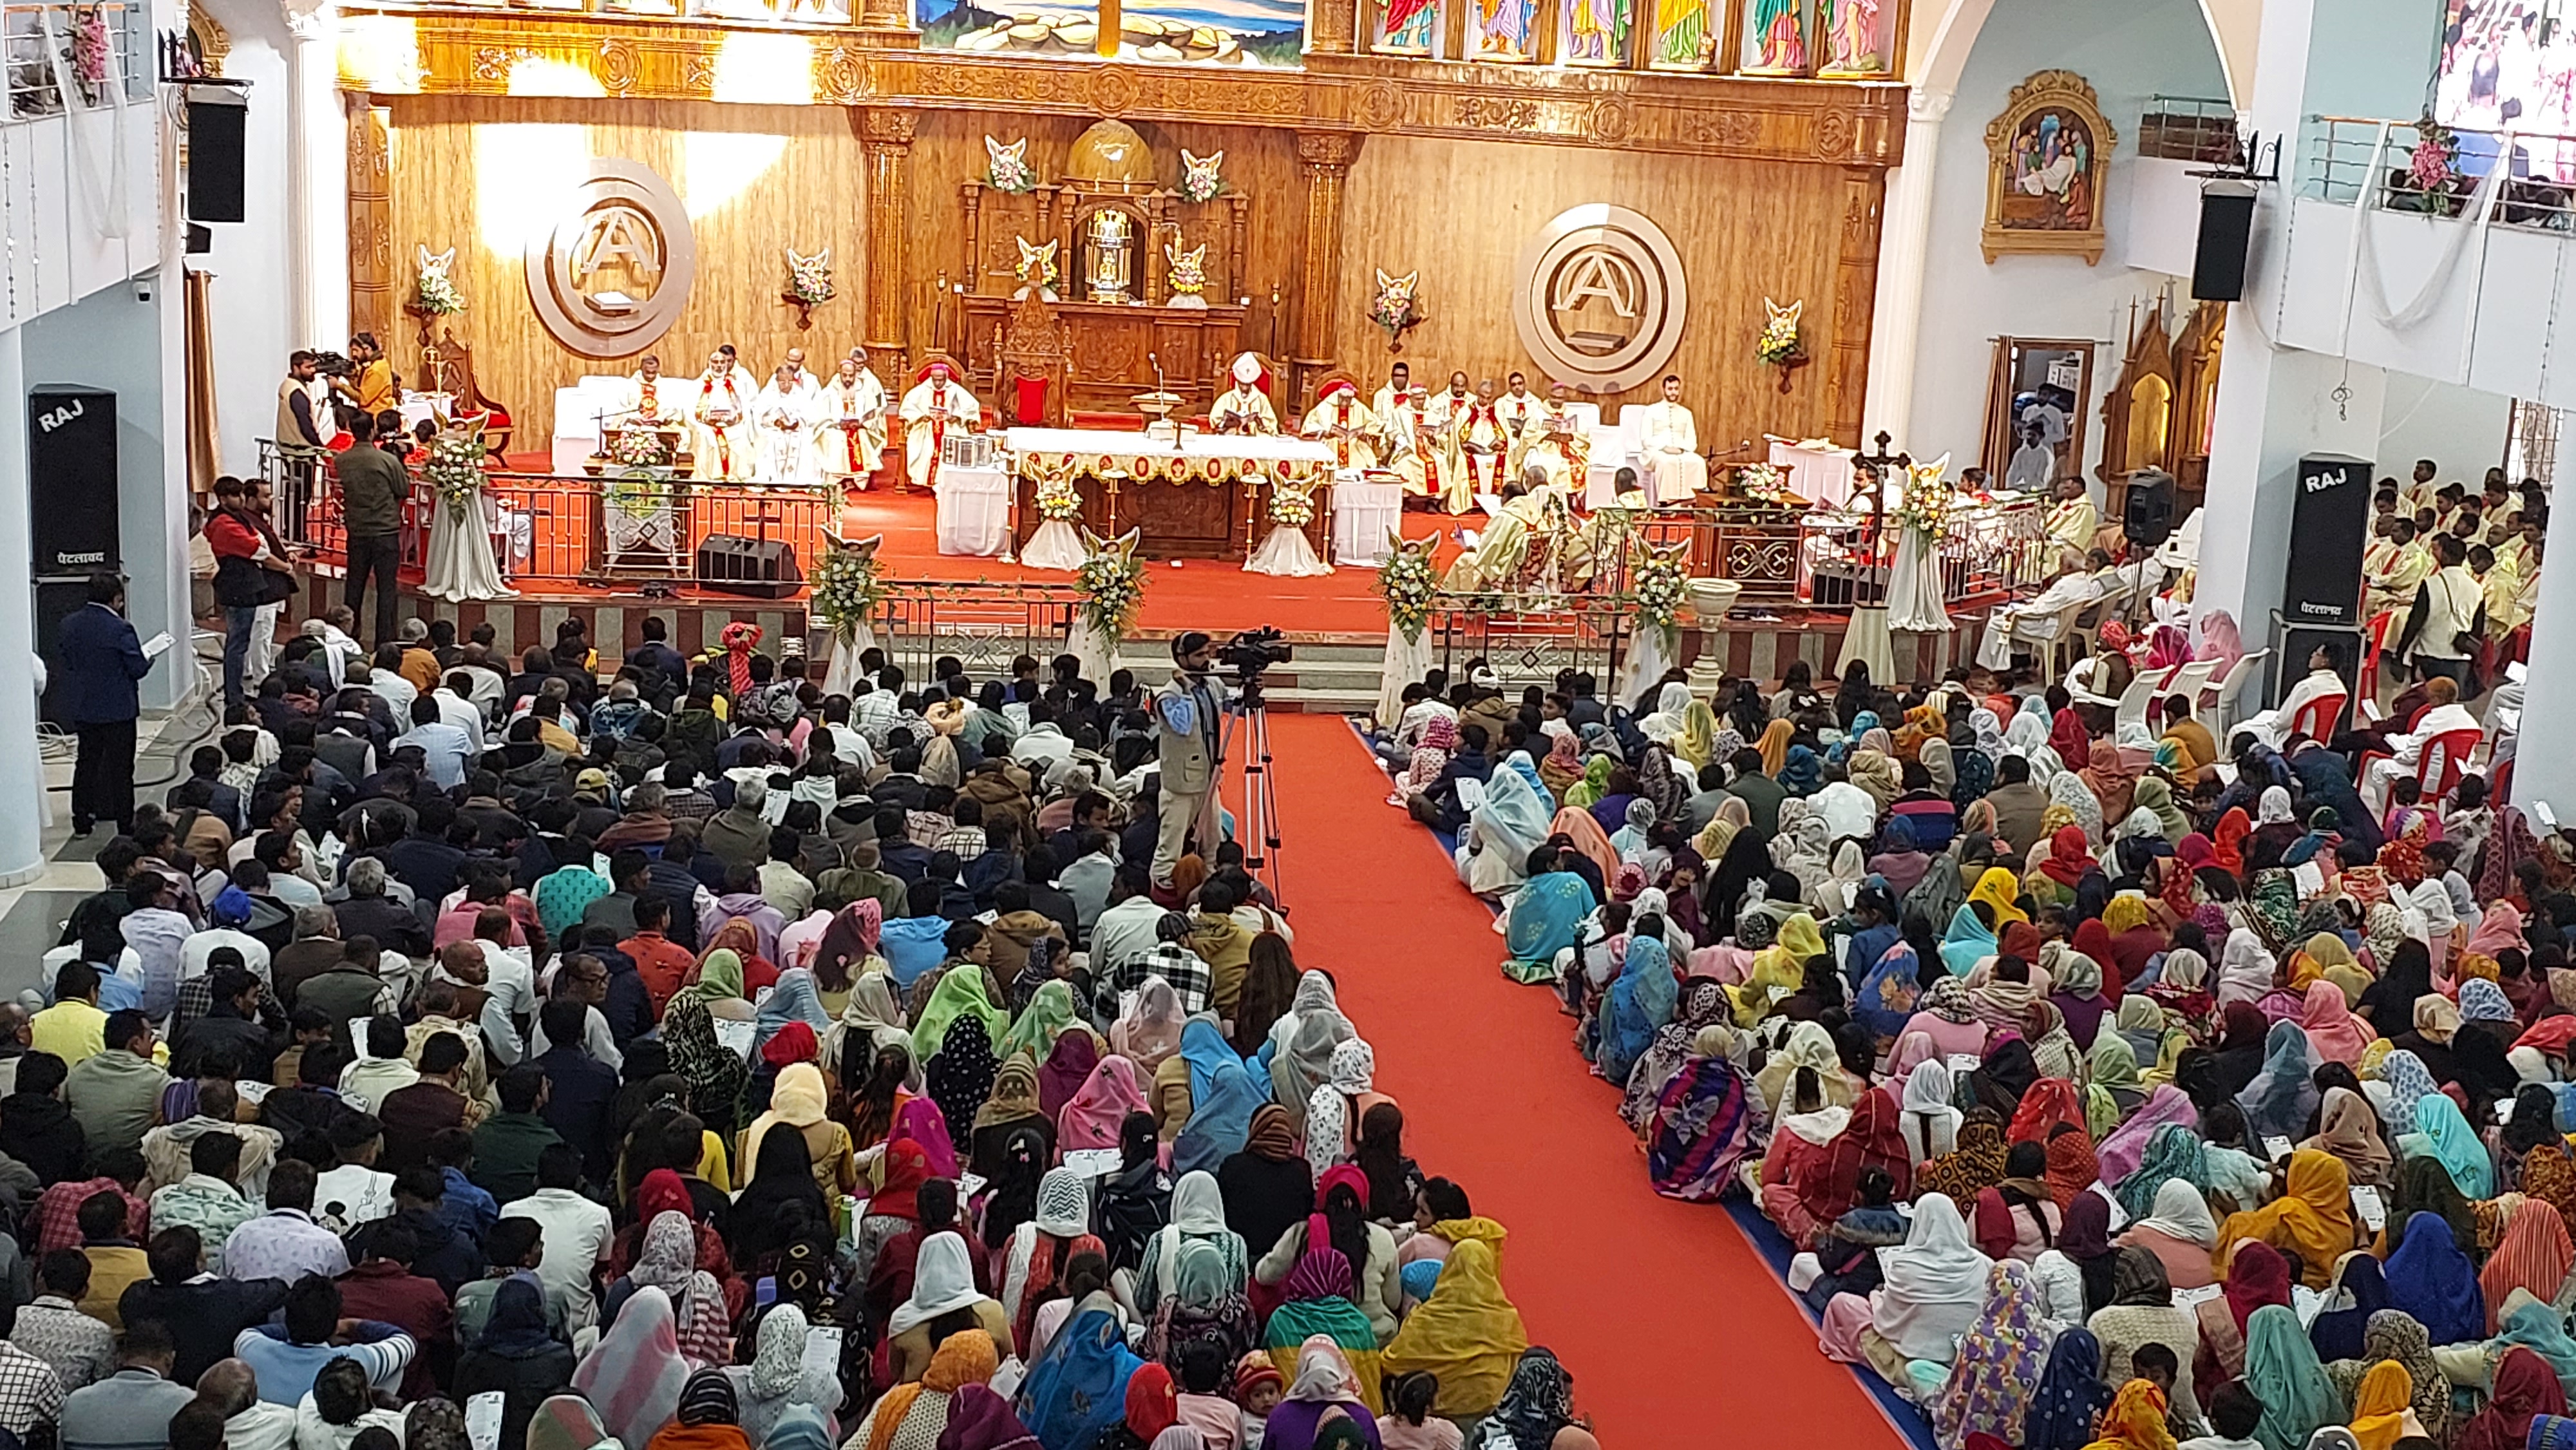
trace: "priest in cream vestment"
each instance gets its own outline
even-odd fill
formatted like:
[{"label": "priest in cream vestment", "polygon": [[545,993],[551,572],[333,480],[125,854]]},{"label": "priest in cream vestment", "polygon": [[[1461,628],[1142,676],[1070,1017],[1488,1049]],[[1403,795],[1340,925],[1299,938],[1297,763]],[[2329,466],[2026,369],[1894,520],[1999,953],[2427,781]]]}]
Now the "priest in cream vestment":
[{"label": "priest in cream vestment", "polygon": [[1668,375],[1662,380],[1663,400],[1641,409],[1640,447],[1649,504],[1655,507],[1689,503],[1708,483],[1706,460],[1700,456],[1694,414],[1680,402],[1681,382],[1677,375]]},{"label": "priest in cream vestment", "polygon": [[1515,371],[1508,375],[1506,389],[1491,400],[1494,415],[1507,440],[1504,477],[1520,478],[1525,456],[1537,436],[1535,424],[1543,409],[1543,400],[1528,391],[1524,373]]},{"label": "priest in cream vestment", "polygon": [[820,392],[810,377],[792,364],[782,364],[754,400],[751,412],[759,449],[758,479],[765,484],[781,486],[811,486],[821,480],[813,443],[813,431],[820,414]]},{"label": "priest in cream vestment", "polygon": [[887,436],[886,395],[881,383],[857,356],[842,359],[835,377],[822,388],[815,447],[823,478],[850,488],[865,488],[883,453]]},{"label": "priest in cream vestment", "polygon": [[970,428],[980,420],[980,404],[964,387],[952,379],[948,363],[932,362],[919,372],[915,385],[902,399],[901,412],[905,428],[907,477],[913,487],[932,488],[936,484],[942,443],[948,430]]},{"label": "priest in cream vestment", "polygon": [[740,369],[722,351],[710,357],[709,366],[694,385],[690,415],[696,426],[697,438],[694,450],[694,476],[702,482],[748,482],[755,474],[757,459],[756,430],[749,417],[755,394],[740,381]]},{"label": "priest in cream vestment", "polygon": [[1369,470],[1378,467],[1379,457],[1376,442],[1382,423],[1358,398],[1356,385],[1344,377],[1325,383],[1316,403],[1301,420],[1300,435],[1333,448],[1337,469]]},{"label": "priest in cream vestment", "polygon": [[663,377],[659,357],[648,355],[641,360],[637,371],[629,375],[617,410],[625,417],[611,417],[611,431],[625,422],[685,429],[690,420],[690,410],[683,398],[684,391],[694,398],[697,385]]}]

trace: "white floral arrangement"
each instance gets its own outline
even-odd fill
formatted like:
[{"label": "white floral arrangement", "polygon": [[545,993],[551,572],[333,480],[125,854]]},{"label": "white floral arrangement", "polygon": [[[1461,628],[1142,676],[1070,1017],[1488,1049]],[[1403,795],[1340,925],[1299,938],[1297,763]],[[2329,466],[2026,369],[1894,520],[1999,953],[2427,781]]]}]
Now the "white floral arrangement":
[{"label": "white floral arrangement", "polygon": [[1782,486],[1782,474],[1779,468],[1767,462],[1738,465],[1735,470],[1735,480],[1738,491],[1748,495],[1767,496],[1776,494]]},{"label": "white floral arrangement", "polygon": [[1945,535],[1958,501],[1957,492],[1943,480],[1950,455],[1946,455],[1929,465],[1907,465],[1903,471],[1903,487],[1899,504],[1890,517],[1901,527],[1920,530],[1937,539]]},{"label": "white floral arrangement", "polygon": [[1071,472],[1067,470],[1044,477],[1036,487],[1035,501],[1041,517],[1044,521],[1071,523],[1080,520],[1083,505]]},{"label": "white floral arrangement", "polygon": [[1637,603],[1639,626],[1655,628],[1670,649],[1680,611],[1688,599],[1687,543],[1665,548],[1645,547],[1632,575],[1632,590]]},{"label": "white floral arrangement", "polygon": [[453,252],[452,248],[445,259],[429,259],[424,252],[424,263],[416,275],[414,310],[423,316],[438,317],[450,316],[465,311],[466,303],[462,293],[448,274],[447,268],[452,262]]},{"label": "white floral arrangement", "polygon": [[1377,588],[1387,605],[1390,622],[1409,642],[1418,641],[1428,621],[1437,591],[1437,579],[1431,556],[1436,539],[1427,539],[1411,545],[1399,539],[1379,566]]},{"label": "white floral arrangement", "polygon": [[446,505],[452,521],[465,522],[469,506],[485,482],[482,464],[486,452],[478,428],[445,431],[434,437],[422,476]]},{"label": "white floral arrangement", "polygon": [[631,424],[618,428],[610,438],[609,460],[626,469],[649,469],[669,467],[673,461],[673,448],[658,427],[640,424]]},{"label": "white floral arrangement", "polygon": [[856,549],[828,543],[814,563],[809,578],[811,613],[845,643],[855,641],[859,630],[867,625],[884,594],[873,549]]},{"label": "white floral arrangement", "polygon": [[1272,487],[1269,505],[1269,517],[1274,523],[1292,528],[1302,528],[1312,521],[1316,512],[1311,486],[1277,484]]},{"label": "white floral arrangement", "polygon": [[1106,548],[1093,551],[1076,570],[1076,583],[1084,595],[1081,606],[1086,623],[1094,633],[1112,642],[1124,637],[1142,606],[1144,563],[1129,550]]}]

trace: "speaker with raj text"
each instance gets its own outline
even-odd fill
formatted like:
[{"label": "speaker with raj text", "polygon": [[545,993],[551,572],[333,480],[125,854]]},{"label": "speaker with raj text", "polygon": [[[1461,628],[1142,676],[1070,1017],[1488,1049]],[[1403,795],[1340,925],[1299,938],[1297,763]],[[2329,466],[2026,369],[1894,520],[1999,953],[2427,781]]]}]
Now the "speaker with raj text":
[{"label": "speaker with raj text", "polygon": [[2373,462],[2343,455],[2321,454],[2303,458],[2298,465],[2280,614],[2286,628],[2305,626],[2352,627],[2361,624],[2361,558],[2368,534]]},{"label": "speaker with raj text", "polygon": [[2237,301],[2243,296],[2248,251],[2257,190],[2249,181],[2217,180],[2203,186],[2191,292],[2195,300]]},{"label": "speaker with raj text", "polygon": [[28,396],[29,475],[33,522],[33,573],[36,578],[81,577],[122,568],[119,535],[117,398],[113,392],[67,385],[48,385],[31,389]]},{"label": "speaker with raj text", "polygon": [[712,591],[769,599],[792,597],[803,582],[792,545],[781,540],[762,540],[736,535],[710,534],[701,543],[695,556],[697,584]]},{"label": "speaker with raj text", "polygon": [[237,223],[245,220],[244,180],[247,98],[225,87],[198,86],[190,88],[188,104],[187,216],[192,221]]}]

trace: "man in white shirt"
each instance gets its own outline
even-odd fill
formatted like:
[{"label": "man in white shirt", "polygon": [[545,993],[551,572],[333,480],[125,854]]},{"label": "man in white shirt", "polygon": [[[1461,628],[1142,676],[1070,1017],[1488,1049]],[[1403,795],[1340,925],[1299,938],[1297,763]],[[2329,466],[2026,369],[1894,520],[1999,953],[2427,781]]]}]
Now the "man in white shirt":
[{"label": "man in white shirt", "polygon": [[2377,816],[2387,811],[2389,786],[2402,775],[2414,775],[2423,761],[2423,751],[2437,738],[2464,731],[2482,736],[2484,730],[2477,718],[2458,702],[2459,686],[2449,678],[2437,675],[2425,685],[2430,706],[2417,719],[2415,729],[2407,734],[2387,737],[2391,757],[2370,761],[2359,789],[2367,807]]},{"label": "man in white shirt", "polygon": [[415,746],[423,751],[427,776],[442,791],[450,791],[463,784],[468,762],[475,753],[473,737],[463,729],[446,721],[441,704],[435,698],[417,697],[410,702],[407,712],[413,727],[392,741],[396,750]]},{"label": "man in white shirt", "polygon": [[[2351,687],[2340,672],[2340,650],[2330,642],[2319,645],[2310,655],[2308,674],[2293,685],[2275,709],[2248,720],[2242,728],[2255,731],[2274,745],[2291,733],[2302,712],[2319,699],[2335,695],[2349,696]],[[2332,726],[2329,721],[2323,728],[2330,731]]]},{"label": "man in white shirt", "polygon": [[2013,643],[2020,628],[2026,624],[2052,623],[2057,615],[2073,604],[2095,601],[2108,592],[2114,574],[2108,553],[2096,548],[2088,553],[2085,565],[2066,570],[2038,595],[2023,603],[2000,606],[1991,614],[1977,653],[1976,664],[1998,672],[2010,668]]},{"label": "man in white shirt", "polygon": [[432,691],[428,697],[437,703],[443,720],[465,732],[469,742],[469,757],[479,759],[484,747],[485,715],[472,698],[478,684],[472,674],[461,668],[447,673],[440,686]]},{"label": "man in white shirt", "polygon": [[1111,901],[1092,924],[1089,966],[1095,980],[1100,980],[1127,963],[1144,960],[1157,944],[1156,928],[1166,912],[1151,896],[1146,864],[1137,861],[1120,870],[1111,891]]},{"label": "man in white shirt", "polygon": [[[418,688],[400,673],[401,646],[389,644],[379,648],[367,667],[363,683],[367,689],[385,701],[397,719],[407,718],[410,703],[420,694]],[[360,683],[353,678],[351,683]]]},{"label": "man in white shirt", "polygon": [[261,1400],[256,1375],[251,1366],[237,1358],[226,1358],[209,1367],[197,1382],[198,1395],[226,1414],[224,1437],[225,1450],[288,1450],[294,1443],[296,1413],[293,1407]]},{"label": "man in white shirt", "polygon": [[536,1193],[503,1206],[500,1217],[532,1219],[541,1225],[543,1256],[536,1273],[551,1296],[559,1296],[567,1306],[576,1352],[584,1352],[597,1337],[597,1308],[592,1289],[594,1269],[608,1258],[612,1235],[610,1211],[576,1192],[582,1169],[581,1150],[560,1142],[547,1146],[538,1156]]},{"label": "man in white shirt", "polygon": [[1047,769],[1071,755],[1075,746],[1056,721],[1053,708],[1042,698],[1029,703],[1029,726],[1012,746],[1011,756],[1019,763],[1030,768],[1032,774],[1043,777]]},{"label": "man in white shirt", "polygon": [[390,1216],[394,1209],[392,1194],[393,1176],[373,1167],[382,1148],[382,1126],[370,1113],[342,1119],[331,1134],[338,1165],[316,1176],[312,1211],[318,1224],[344,1235],[359,1224]]},{"label": "man in white shirt", "polygon": [[237,928],[249,918],[251,906],[248,895],[229,892],[220,892],[207,906],[211,924],[206,929],[190,935],[182,946],[181,982],[205,973],[212,951],[228,946],[240,954],[243,966],[264,983],[270,982],[271,951],[265,943]]}]

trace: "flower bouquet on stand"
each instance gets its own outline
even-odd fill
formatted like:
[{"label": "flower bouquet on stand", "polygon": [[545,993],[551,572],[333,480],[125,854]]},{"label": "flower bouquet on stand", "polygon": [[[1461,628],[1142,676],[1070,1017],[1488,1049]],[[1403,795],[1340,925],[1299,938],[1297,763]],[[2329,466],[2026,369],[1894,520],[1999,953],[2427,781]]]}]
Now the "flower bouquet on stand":
[{"label": "flower bouquet on stand", "polygon": [[1076,528],[1082,517],[1083,503],[1070,465],[1041,477],[1035,492],[1035,503],[1042,521],[1022,551],[1020,562],[1027,567],[1052,570],[1079,571],[1087,556]]},{"label": "flower bouquet on stand", "polygon": [[1635,630],[1617,689],[1619,698],[1632,699],[1679,661],[1678,615],[1688,599],[1688,540],[1661,547],[1641,540],[1639,556],[1631,577],[1631,589],[1636,605]]},{"label": "flower bouquet on stand", "polygon": [[1281,577],[1310,577],[1332,574],[1332,567],[1317,553],[1305,531],[1316,515],[1315,481],[1294,482],[1283,477],[1272,481],[1268,513],[1274,527],[1244,565],[1246,571]]},{"label": "flower bouquet on stand", "polygon": [[1438,588],[1432,557],[1439,541],[1436,533],[1410,542],[1394,531],[1389,532],[1389,552],[1378,569],[1377,589],[1388,606],[1389,633],[1383,656],[1381,690],[1375,713],[1381,727],[1392,730],[1402,716],[1401,694],[1405,686],[1419,681],[1431,667],[1433,653],[1426,629]]},{"label": "flower bouquet on stand", "polygon": [[1077,585],[1084,595],[1069,624],[1066,651],[1079,659],[1083,676],[1100,682],[1108,679],[1119,644],[1141,610],[1144,563],[1135,553],[1142,531],[1135,528],[1114,539],[1104,540],[1084,529],[1081,534],[1087,554],[1077,571]]},{"label": "flower bouquet on stand", "polygon": [[825,546],[809,577],[809,613],[829,634],[827,665],[821,686],[826,694],[847,694],[857,676],[859,656],[876,644],[871,621],[884,596],[876,555],[884,537],[880,534],[853,541],[826,533]]}]

